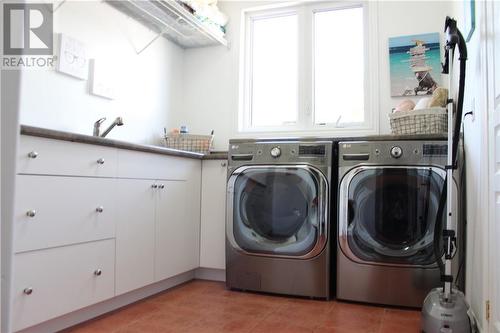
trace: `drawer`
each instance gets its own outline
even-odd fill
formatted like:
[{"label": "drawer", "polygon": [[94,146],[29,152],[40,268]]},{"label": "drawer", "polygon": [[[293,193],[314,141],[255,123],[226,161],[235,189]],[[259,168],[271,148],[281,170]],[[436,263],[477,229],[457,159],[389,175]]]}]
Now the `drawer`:
[{"label": "drawer", "polygon": [[155,154],[140,152],[125,150],[118,150],[118,177],[125,178],[139,178],[154,179],[177,180],[186,180],[194,173],[201,173],[201,161],[193,159]]},{"label": "drawer", "polygon": [[93,145],[85,144],[21,135],[17,159],[17,167],[18,173],[25,174],[71,175],[105,177],[113,177],[116,175],[117,163],[117,149]]},{"label": "drawer", "polygon": [[116,179],[52,176],[18,175],[16,187],[14,225],[14,252],[19,252],[46,248],[115,237],[115,189]]},{"label": "drawer", "polygon": [[114,265],[115,245],[114,240],[100,241],[18,254],[14,256],[12,295],[12,323],[14,332],[110,298],[114,296]]}]

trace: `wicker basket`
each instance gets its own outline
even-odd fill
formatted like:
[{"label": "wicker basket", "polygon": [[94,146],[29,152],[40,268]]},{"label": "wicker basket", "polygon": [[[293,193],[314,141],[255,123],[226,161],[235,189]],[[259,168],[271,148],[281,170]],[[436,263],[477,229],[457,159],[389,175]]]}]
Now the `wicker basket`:
[{"label": "wicker basket", "polygon": [[398,135],[425,134],[441,134],[447,132],[447,112],[445,108],[430,108],[432,109],[427,109],[408,111],[401,111],[390,114],[389,117],[392,133]]},{"label": "wicker basket", "polygon": [[213,135],[204,135],[182,134],[175,134],[171,135],[165,135],[165,146],[170,148],[201,153],[207,153],[211,151],[213,139]]}]

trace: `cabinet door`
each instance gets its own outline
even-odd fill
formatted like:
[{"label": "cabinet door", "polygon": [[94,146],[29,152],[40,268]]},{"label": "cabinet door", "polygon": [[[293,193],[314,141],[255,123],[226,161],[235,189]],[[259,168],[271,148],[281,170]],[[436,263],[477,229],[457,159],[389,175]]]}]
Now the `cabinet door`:
[{"label": "cabinet door", "polygon": [[17,175],[17,183],[15,217],[15,236],[14,247],[16,252],[40,249],[115,237],[115,230],[114,189],[115,179],[74,177]]},{"label": "cabinet door", "polygon": [[12,323],[14,332],[62,315],[105,300],[114,296],[114,285],[115,277],[114,272],[115,244],[114,239],[106,240],[16,254],[13,259],[14,263],[12,294]]},{"label": "cabinet door", "polygon": [[155,197],[157,194],[157,189],[152,188],[154,181],[131,179],[117,179],[116,193],[117,199],[116,208],[117,212],[116,247],[116,293],[121,294],[148,285],[154,281],[154,267]]},{"label": "cabinet door", "polygon": [[208,160],[203,162],[202,167],[201,211],[201,226],[200,249],[200,266],[206,268],[225,269],[225,220],[226,198],[226,190],[227,162],[218,160]]},{"label": "cabinet door", "polygon": [[115,177],[117,170],[117,149],[89,144],[87,144],[21,135],[17,159],[17,167],[18,173],[25,174],[69,175],[104,177]]},{"label": "cabinet door", "polygon": [[165,186],[158,191],[157,204],[156,210],[157,214],[156,239],[156,259],[155,280],[159,281],[199,267],[199,236],[200,214],[200,170],[189,179],[181,181],[169,181],[163,182],[159,181],[160,187]]}]

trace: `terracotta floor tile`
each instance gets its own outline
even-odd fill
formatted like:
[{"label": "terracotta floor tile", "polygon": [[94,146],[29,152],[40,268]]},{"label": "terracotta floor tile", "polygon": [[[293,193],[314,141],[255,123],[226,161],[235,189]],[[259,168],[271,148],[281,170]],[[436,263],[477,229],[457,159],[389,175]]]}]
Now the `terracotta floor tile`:
[{"label": "terracotta floor tile", "polygon": [[326,319],[322,321],[319,327],[330,328],[335,328],[338,330],[352,330],[350,331],[363,330],[366,332],[378,332],[381,324],[384,313],[384,309],[380,307],[371,306],[349,303],[335,302],[330,313],[328,315]]},{"label": "terracotta floor tile", "polygon": [[[368,332],[364,329],[365,328],[361,329],[345,328],[333,327],[319,327],[314,330],[313,333],[364,333]],[[405,332],[401,332],[399,333],[403,333]]]},{"label": "terracotta floor tile", "polygon": [[403,332],[406,333],[419,333],[421,332],[420,325],[403,324],[387,322],[382,323],[379,333],[401,333]]},{"label": "terracotta floor tile", "polygon": [[156,295],[118,310],[112,313],[79,325],[65,331],[73,333],[365,333],[420,332],[420,312],[412,310],[387,309],[382,307],[335,301],[331,302],[226,290],[224,283],[195,280]]},{"label": "terracotta floor tile", "polygon": [[386,309],[383,318],[384,321],[388,321],[395,322],[403,324],[406,323],[411,322],[416,323],[414,322],[420,323],[421,317],[421,312],[416,310],[391,309]]},{"label": "terracotta floor tile", "polygon": [[254,333],[312,333],[314,329],[281,322],[260,322],[249,332]]}]

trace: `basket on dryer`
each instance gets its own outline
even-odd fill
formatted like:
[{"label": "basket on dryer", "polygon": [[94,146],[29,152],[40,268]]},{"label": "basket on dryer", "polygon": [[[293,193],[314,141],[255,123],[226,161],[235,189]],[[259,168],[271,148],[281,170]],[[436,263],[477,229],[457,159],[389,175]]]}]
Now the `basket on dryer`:
[{"label": "basket on dryer", "polygon": [[448,126],[447,121],[447,110],[444,108],[431,108],[426,109],[407,111],[400,111],[389,114],[389,117],[392,134],[399,135],[433,134],[446,134]]},{"label": "basket on dryer", "polygon": [[197,135],[180,133],[178,134],[171,134],[165,135],[165,146],[170,148],[201,153],[207,153],[211,152],[214,135]]}]

